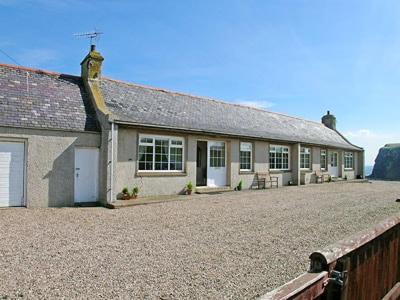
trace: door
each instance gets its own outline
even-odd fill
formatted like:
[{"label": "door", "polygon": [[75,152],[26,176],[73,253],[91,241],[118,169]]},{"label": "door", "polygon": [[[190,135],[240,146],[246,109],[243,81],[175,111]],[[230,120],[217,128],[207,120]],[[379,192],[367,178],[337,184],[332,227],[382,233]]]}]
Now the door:
[{"label": "door", "polygon": [[338,177],[338,152],[332,152],[331,154],[329,168],[329,174],[334,177]]},{"label": "door", "polygon": [[88,202],[96,202],[98,199],[98,180],[99,148],[75,148],[75,190],[74,195],[75,199],[75,203]]},{"label": "door", "polygon": [[224,186],[226,185],[226,150],[225,143],[223,142],[212,141],[208,141],[207,162],[207,186],[213,187]]},{"label": "door", "polygon": [[0,142],[0,207],[19,206],[24,205],[24,184],[25,148],[23,142]]},{"label": "door", "polygon": [[206,186],[207,184],[207,141],[197,141],[197,149],[196,170],[196,186]]}]

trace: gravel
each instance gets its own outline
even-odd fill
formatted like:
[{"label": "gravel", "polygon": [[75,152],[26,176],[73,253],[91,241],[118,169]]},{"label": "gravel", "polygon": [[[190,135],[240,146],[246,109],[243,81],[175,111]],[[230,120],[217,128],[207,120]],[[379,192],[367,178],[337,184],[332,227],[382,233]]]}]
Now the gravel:
[{"label": "gravel", "polygon": [[169,299],[224,298],[241,299],[257,297],[303,273],[308,267],[308,256],[311,252],[368,227],[391,215],[399,212],[399,203],[394,202],[400,195],[400,182],[377,182],[370,183],[334,183],[260,191],[235,192],[218,195],[204,195],[185,198],[189,200],[138,206],[115,210],[100,208],[23,209],[0,209],[0,299],[17,298],[41,299],[112,298]]}]

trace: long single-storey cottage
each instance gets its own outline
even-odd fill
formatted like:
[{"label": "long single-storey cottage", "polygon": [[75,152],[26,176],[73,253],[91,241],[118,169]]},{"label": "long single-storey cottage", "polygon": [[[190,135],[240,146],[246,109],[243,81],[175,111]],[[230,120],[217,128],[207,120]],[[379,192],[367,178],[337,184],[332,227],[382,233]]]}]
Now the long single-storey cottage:
[{"label": "long single-storey cottage", "polygon": [[142,196],[182,193],[189,181],[198,188],[204,187],[235,188],[241,180],[244,188],[250,188],[257,173],[268,172],[277,176],[279,185],[316,183],[317,174],[324,173],[333,177],[350,179],[363,177],[364,155],[363,149],[352,144],[336,130],[336,118],[328,112],[319,123],[255,108],[109,79],[102,76],[103,56],[92,46],[91,50],[81,63],[81,76],[74,76],[2,64],[0,68],[0,206],[19,206],[36,207],[71,206],[76,203],[98,201],[105,205],[114,201],[124,187],[138,186]]}]

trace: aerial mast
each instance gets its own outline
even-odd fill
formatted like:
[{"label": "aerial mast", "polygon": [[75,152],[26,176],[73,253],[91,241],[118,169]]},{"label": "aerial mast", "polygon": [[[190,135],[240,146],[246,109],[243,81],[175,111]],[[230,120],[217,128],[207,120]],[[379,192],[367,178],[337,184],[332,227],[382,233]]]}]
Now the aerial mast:
[{"label": "aerial mast", "polygon": [[103,33],[104,32],[100,32],[95,29],[94,31],[81,33],[75,33],[74,36],[81,38],[86,38],[90,39],[90,47],[91,51],[94,51],[96,47],[96,43],[99,41],[101,33],[102,35]]}]

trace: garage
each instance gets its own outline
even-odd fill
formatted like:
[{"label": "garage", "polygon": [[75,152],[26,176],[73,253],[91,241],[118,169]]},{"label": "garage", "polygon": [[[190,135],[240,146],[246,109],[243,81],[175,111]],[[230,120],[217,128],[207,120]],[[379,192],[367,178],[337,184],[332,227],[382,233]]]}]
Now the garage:
[{"label": "garage", "polygon": [[25,146],[23,142],[12,142],[0,141],[0,207],[24,206],[24,184]]}]

